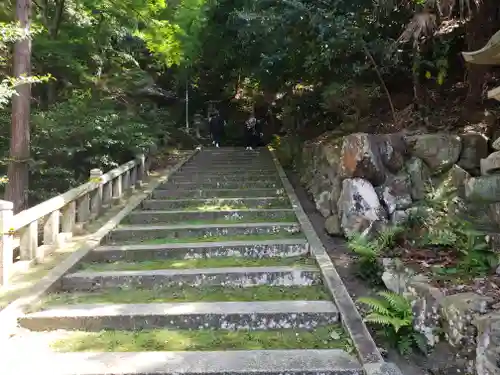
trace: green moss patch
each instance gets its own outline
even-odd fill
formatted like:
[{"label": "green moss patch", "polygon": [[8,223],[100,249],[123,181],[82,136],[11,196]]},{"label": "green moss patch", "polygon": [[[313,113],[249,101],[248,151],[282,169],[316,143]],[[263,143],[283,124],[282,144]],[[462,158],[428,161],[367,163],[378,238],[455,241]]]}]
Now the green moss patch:
[{"label": "green moss patch", "polygon": [[131,352],[154,351],[202,351],[233,350],[296,349],[343,349],[351,352],[351,344],[340,326],[334,325],[317,328],[312,331],[296,329],[289,329],[258,331],[241,331],[205,330],[194,331],[180,330],[111,331],[89,332],[72,332],[51,344],[53,349],[60,352]]},{"label": "green moss patch", "polygon": [[41,308],[57,305],[72,304],[91,304],[106,303],[110,304],[139,303],[197,302],[244,301],[302,300],[331,300],[330,295],[322,285],[301,287],[297,286],[286,287],[266,286],[261,286],[242,288],[224,286],[202,287],[164,288],[140,289],[110,289],[88,293],[57,293],[51,294],[41,303]]},{"label": "green moss patch", "polygon": [[117,271],[140,270],[177,269],[210,268],[233,267],[254,267],[277,266],[290,266],[315,265],[316,263],[314,259],[306,257],[293,257],[283,258],[279,257],[258,259],[253,258],[233,257],[219,257],[215,258],[193,259],[165,259],[137,262],[120,261],[103,263],[89,263],[83,264],[82,268],[91,271]]}]

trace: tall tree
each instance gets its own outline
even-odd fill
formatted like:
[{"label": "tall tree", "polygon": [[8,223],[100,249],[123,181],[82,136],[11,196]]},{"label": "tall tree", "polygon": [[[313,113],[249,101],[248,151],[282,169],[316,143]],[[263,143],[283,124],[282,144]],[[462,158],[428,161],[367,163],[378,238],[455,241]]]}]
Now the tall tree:
[{"label": "tall tree", "polygon": [[[30,136],[30,108],[31,86],[29,81],[24,81],[16,87],[16,93],[12,99],[11,137],[10,142],[10,157],[8,171],[8,183],[5,195],[5,199],[14,202],[14,211],[17,212],[27,207],[27,196],[29,180]],[[23,37],[17,41],[14,46],[13,65],[13,74],[16,79],[20,79],[27,78],[31,72],[31,39],[30,35],[31,17],[31,0],[17,0],[16,5],[16,20],[23,31]]]}]

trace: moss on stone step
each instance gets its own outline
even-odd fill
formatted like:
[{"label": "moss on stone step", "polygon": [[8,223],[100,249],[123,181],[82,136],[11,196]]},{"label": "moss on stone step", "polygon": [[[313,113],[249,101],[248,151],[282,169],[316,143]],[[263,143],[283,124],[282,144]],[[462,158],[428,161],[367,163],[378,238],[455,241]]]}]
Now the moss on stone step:
[{"label": "moss on stone step", "polygon": [[350,352],[352,350],[351,345],[341,327],[337,325],[332,325],[317,328],[312,331],[297,329],[287,329],[260,331],[247,331],[199,330],[195,331],[181,330],[154,330],[132,331],[69,332],[61,333],[61,337],[51,345],[54,350],[61,352],[79,352],[83,351],[98,352],[130,352],[153,351],[206,351],[229,350],[300,349],[343,349]]},{"label": "moss on stone step", "polygon": [[181,302],[207,302],[230,301],[238,302],[245,301],[301,300],[327,300],[332,299],[324,286],[320,285],[299,287],[300,286],[282,287],[264,286],[241,288],[225,286],[200,287],[164,288],[142,289],[110,289],[87,293],[57,293],[51,294],[41,303],[40,308],[57,305],[74,304],[86,304],[107,303],[112,304],[135,303],[158,303]]},{"label": "moss on stone step", "polygon": [[171,260],[173,259],[164,259],[136,262],[117,261],[113,262],[87,263],[83,264],[81,268],[87,271],[117,271],[140,270],[177,269],[211,268],[232,267],[254,267],[277,266],[290,266],[315,265],[316,263],[314,259],[306,257],[294,257],[282,258],[278,257],[258,259],[253,258],[231,257],[221,257],[217,258],[193,259]]}]

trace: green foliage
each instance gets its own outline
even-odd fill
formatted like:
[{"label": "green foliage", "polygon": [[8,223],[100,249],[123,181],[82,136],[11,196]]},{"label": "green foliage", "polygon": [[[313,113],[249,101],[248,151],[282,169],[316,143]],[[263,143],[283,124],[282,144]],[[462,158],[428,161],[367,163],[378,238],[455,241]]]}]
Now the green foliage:
[{"label": "green foliage", "polygon": [[348,248],[359,256],[358,269],[358,273],[359,277],[370,282],[373,285],[382,285],[381,277],[383,272],[383,268],[379,260],[385,254],[396,245],[399,236],[402,232],[402,228],[396,226],[392,226],[386,228],[378,234],[376,238],[372,239],[369,238],[356,233],[351,236],[348,241]]},{"label": "green foliage", "polygon": [[411,350],[415,348],[424,353],[427,351],[425,339],[422,335],[416,332],[413,327],[413,317],[411,305],[407,299],[402,296],[392,292],[384,291],[377,293],[381,298],[363,297],[358,299],[358,302],[364,304],[370,309],[364,320],[365,322],[377,325],[382,327],[384,335],[388,339],[390,344],[394,345],[398,349],[401,354],[406,355],[410,354]]},{"label": "green foliage", "polygon": [[443,274],[469,274],[469,276],[488,273],[499,264],[498,255],[492,251],[486,240],[486,234],[473,228],[472,223],[456,215],[454,209],[464,203],[457,197],[455,189],[443,183],[439,188],[428,187],[428,192],[424,200],[416,207],[411,216],[410,224],[416,229],[415,234],[418,238],[417,242],[421,247],[432,246],[450,248],[458,251],[460,257],[457,267],[438,268],[436,272]]}]

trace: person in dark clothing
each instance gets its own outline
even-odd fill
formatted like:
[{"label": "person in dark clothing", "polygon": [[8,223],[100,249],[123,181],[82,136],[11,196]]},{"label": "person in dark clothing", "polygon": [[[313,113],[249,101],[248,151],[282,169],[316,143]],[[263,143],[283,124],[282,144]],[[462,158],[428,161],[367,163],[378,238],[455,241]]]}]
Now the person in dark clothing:
[{"label": "person in dark clothing", "polygon": [[212,144],[214,144],[216,148],[220,147],[220,144],[221,140],[224,130],[224,125],[225,125],[224,121],[221,116],[218,112],[216,112],[210,117],[209,122],[209,126],[210,132],[212,139]]},{"label": "person in dark clothing", "polygon": [[249,119],[245,123],[244,135],[245,149],[248,150],[252,150],[259,146],[261,140],[262,132],[262,121],[256,119],[254,115],[252,114]]}]

